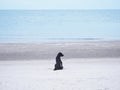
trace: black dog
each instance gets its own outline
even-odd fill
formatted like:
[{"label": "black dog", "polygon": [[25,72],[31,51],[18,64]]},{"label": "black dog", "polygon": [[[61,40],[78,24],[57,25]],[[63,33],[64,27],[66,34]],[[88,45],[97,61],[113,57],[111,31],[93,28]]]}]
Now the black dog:
[{"label": "black dog", "polygon": [[54,70],[59,70],[63,69],[62,60],[61,62],[61,57],[65,56],[60,52],[59,52],[56,57],[56,62]]}]

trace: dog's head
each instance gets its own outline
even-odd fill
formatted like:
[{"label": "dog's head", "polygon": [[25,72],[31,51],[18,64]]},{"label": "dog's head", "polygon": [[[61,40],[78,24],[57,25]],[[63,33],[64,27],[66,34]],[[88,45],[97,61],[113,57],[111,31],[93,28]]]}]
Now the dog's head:
[{"label": "dog's head", "polygon": [[59,57],[63,57],[64,56],[60,51],[58,54]]}]

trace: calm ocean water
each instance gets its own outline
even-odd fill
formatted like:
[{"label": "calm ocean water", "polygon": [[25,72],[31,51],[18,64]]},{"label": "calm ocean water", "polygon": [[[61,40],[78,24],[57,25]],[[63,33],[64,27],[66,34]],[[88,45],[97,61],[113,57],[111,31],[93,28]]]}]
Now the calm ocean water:
[{"label": "calm ocean water", "polygon": [[0,42],[40,42],[59,41],[73,41],[92,40],[120,40],[120,10],[0,10]]}]

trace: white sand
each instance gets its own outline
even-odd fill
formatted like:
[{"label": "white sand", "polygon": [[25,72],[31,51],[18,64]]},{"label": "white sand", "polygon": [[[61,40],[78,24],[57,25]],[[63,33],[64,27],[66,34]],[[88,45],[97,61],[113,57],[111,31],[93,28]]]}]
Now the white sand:
[{"label": "white sand", "polygon": [[[0,90],[120,90],[120,41],[112,41],[108,42],[106,41],[102,42],[98,41],[93,42],[67,43],[43,43],[39,44],[21,43],[1,43],[0,46]],[[64,69],[62,70],[57,71],[53,71],[54,66],[55,62],[55,58],[56,54],[60,51],[62,51],[65,55],[63,59]]]},{"label": "white sand", "polygon": [[22,61],[1,61],[0,64],[0,90],[120,90],[120,58],[109,58],[107,59],[104,58],[100,59],[71,59],[67,60],[63,59],[64,67],[64,69],[62,70],[57,71],[53,71],[54,62],[51,60],[46,60]]}]

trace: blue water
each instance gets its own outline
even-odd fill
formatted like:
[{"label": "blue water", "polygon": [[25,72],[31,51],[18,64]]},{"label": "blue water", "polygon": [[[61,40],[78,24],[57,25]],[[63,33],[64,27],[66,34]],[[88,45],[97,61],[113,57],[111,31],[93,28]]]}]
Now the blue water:
[{"label": "blue water", "polygon": [[0,10],[0,42],[44,42],[49,41],[47,42],[56,41],[72,41],[91,40],[120,40],[120,10]]}]

